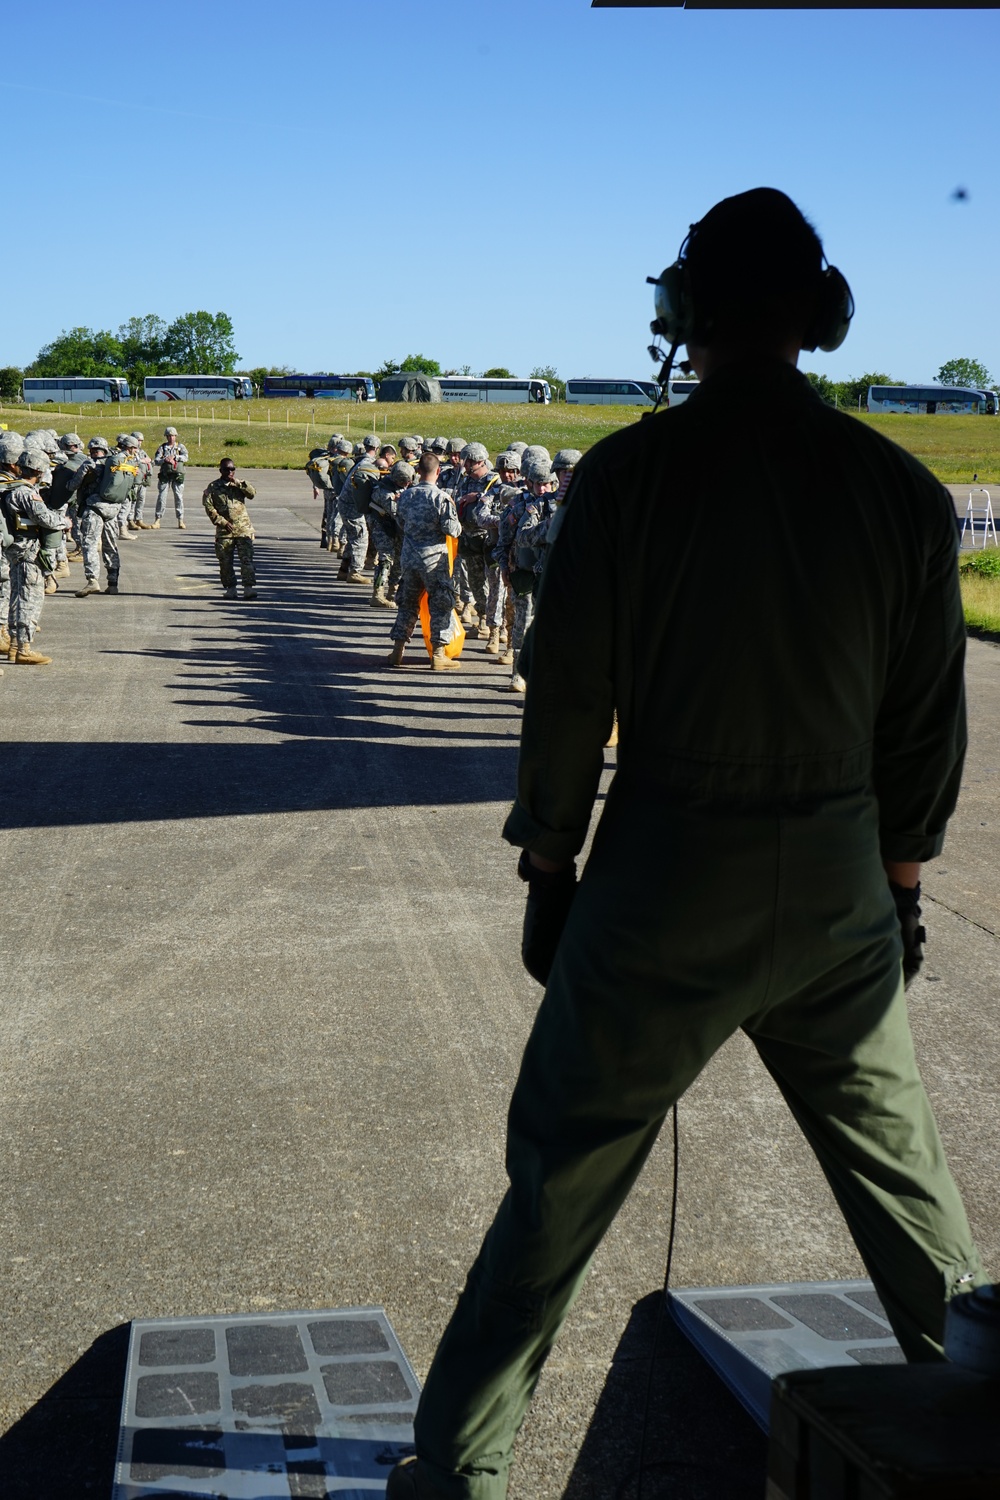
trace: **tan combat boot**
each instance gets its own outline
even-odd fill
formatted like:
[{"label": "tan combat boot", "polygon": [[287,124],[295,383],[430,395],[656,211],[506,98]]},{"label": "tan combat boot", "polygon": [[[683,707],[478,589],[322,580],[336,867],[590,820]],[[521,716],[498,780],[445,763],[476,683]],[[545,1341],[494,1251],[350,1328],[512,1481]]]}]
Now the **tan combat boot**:
[{"label": "tan combat boot", "polygon": [[497,660],[497,664],[505,666],[514,666],[514,652],[512,647],[508,646],[503,653],[498,656]]},{"label": "tan combat boot", "polygon": [[434,672],[460,670],[460,665],[459,661],[449,658],[446,654],[445,646],[435,646],[431,664]]},{"label": "tan combat boot", "polygon": [[177,525],[179,529],[186,529],[186,523],[181,519],[177,519]]},{"label": "tan combat boot", "polygon": [[81,598],[91,594],[100,594],[101,590],[97,579],[88,579],[81,590],[76,591],[76,597]]},{"label": "tan combat boot", "polygon": [[150,524],[149,529],[160,529],[161,524],[159,519],[155,519],[153,523]]},{"label": "tan combat boot", "polygon": [[405,641],[396,641],[390,654],[385,660],[385,665],[393,667],[401,667],[403,664],[403,659],[406,643]]},{"label": "tan combat boot", "polygon": [[52,658],[35,651],[29,646],[18,647],[13,660],[20,665],[42,665],[51,663]]},{"label": "tan combat boot", "polygon": [[46,575],[44,586],[44,591],[45,595],[51,595],[58,591],[58,583],[54,575]]},{"label": "tan combat boot", "polygon": [[58,579],[61,578],[66,578],[71,576],[71,571],[68,560],[62,559],[59,563],[53,576]]},{"label": "tan combat boot", "polygon": [[0,652],[5,652],[9,649],[11,642],[11,637],[7,627],[4,625],[0,627]]},{"label": "tan combat boot", "polygon": [[485,649],[487,653],[495,656],[499,655],[500,645],[500,635],[499,628],[495,627],[490,631]]},{"label": "tan combat boot", "polygon": [[477,623],[478,616],[471,601],[468,601],[465,605],[461,613],[461,622],[463,626],[470,626]]}]

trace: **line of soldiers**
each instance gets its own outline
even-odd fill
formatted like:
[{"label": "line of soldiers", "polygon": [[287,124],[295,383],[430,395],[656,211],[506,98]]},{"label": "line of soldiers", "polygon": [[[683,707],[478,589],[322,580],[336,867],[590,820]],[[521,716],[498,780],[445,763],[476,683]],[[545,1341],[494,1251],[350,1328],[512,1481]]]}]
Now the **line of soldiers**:
[{"label": "line of soldiers", "polygon": [[[397,609],[390,635],[395,644],[387,664],[398,666],[415,627],[421,593],[427,590],[434,670],[454,670],[458,665],[446,651],[454,632],[453,612],[484,641],[486,654],[511,671],[510,690],[524,693],[526,683],[517,670],[517,657],[531,619],[552,525],[581,452],[564,448],[551,457],[544,447],[516,441],[497,457],[495,468],[485,445],[457,438],[406,436],[396,446],[369,435],[356,445],[334,432],[326,448],[312,449],[306,470],[324,507],[320,546],[342,557],[337,578],[352,584],[372,585],[371,606]],[[452,567],[447,538],[457,539],[457,557]],[[374,567],[371,581],[365,574],[366,565]]]},{"label": "line of soldiers", "polygon": [[[176,428],[168,427],[153,459],[143,450],[143,433],[118,433],[114,446],[101,436],[91,437],[85,452],[81,438],[74,432],[58,435],[53,429],[37,429],[23,436],[13,431],[0,432],[0,647],[13,664],[46,665],[52,660],[34,648],[44,597],[58,590],[59,580],[71,577],[70,562],[83,563],[84,584],[75,594],[80,598],[101,592],[99,577],[103,560],[109,596],[119,594],[120,541],[134,540],[138,531],[158,529],[168,495],[173,494],[178,525],[183,529],[183,481],[187,450],[178,440]],[[154,522],[143,521],[146,492],[155,465],[159,465],[159,483]]]}]

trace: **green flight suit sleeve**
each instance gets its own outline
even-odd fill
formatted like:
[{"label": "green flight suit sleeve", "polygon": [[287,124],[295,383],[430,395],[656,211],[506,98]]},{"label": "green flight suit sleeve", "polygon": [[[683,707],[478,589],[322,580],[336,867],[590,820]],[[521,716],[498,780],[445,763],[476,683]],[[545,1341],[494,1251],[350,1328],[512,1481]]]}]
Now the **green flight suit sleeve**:
[{"label": "green flight suit sleeve", "polygon": [[964,681],[966,631],[958,578],[956,532],[952,499],[933,481],[935,514],[928,530],[931,538],[925,572],[908,633],[893,657],[876,720],[873,752],[873,779],[880,810],[880,845],[883,858],[901,862],[930,860],[941,852],[947,822],[957,802],[967,741]]},{"label": "green flight suit sleeve", "polygon": [[603,750],[611,731],[615,701],[613,676],[615,599],[614,581],[618,573],[617,536],[606,519],[615,512],[600,471],[577,472],[556,541],[550,550],[538,598],[536,614],[520,656],[520,668],[527,680],[518,773],[517,799],[503,829],[504,839],[554,861],[570,861],[585,843],[604,760]]}]

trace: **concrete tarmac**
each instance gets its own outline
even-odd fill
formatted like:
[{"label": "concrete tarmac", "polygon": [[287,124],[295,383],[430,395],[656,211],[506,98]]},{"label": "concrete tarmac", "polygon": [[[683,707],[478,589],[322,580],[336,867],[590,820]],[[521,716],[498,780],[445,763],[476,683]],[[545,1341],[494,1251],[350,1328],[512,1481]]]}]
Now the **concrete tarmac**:
[{"label": "concrete tarmac", "polygon": [[[187,531],[172,522],[123,546],[122,596],[72,597],[81,569],[45,605],[39,646],[55,658],[49,669],[8,668],[0,686],[6,773],[1,804],[6,892],[0,929],[6,1001],[0,1020],[0,1130],[6,1179],[0,1239],[3,1275],[0,1491],[5,1497],[108,1494],[129,1318],[382,1303],[421,1377],[502,1190],[505,1109],[540,992],[518,961],[523,892],[499,832],[513,792],[520,705],[474,639],[454,677],[434,677],[421,646],[404,672],[382,670],[392,614],[369,608],[369,590],[335,582],[336,560],[318,548],[319,509],[302,474],[255,473],[259,602],[223,601],[201,491],[209,472],[189,470]],[[926,873],[928,960],[910,998],[921,1063],[987,1267],[1000,1277],[1000,1172],[997,829],[1000,776],[1000,653],[974,640],[968,652],[972,742],[962,799],[944,857]],[[863,1271],[823,1179],[753,1050],[740,1035],[723,1049],[680,1105],[680,1202],[673,1276],[676,1286],[859,1276]],[[516,1500],[627,1500],[634,1495],[649,1358],[667,1241],[672,1155],[665,1135],[600,1252],[526,1422],[511,1491]],[[765,1445],[758,1432],[668,1322],[658,1330],[644,1499],[761,1496]]]}]

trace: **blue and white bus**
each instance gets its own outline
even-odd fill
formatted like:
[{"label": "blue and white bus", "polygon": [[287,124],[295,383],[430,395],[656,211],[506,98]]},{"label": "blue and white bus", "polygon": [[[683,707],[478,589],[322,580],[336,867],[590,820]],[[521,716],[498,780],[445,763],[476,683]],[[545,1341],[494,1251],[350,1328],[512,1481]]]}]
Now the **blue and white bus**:
[{"label": "blue and white bus", "polygon": [[454,376],[450,377],[438,377],[444,402],[532,403],[549,404],[551,400],[551,390],[547,381],[539,378],[526,379],[491,377]]},{"label": "blue and white bus", "polygon": [[357,375],[306,374],[266,375],[261,390],[261,398],[295,398],[375,401],[376,393],[373,381],[370,377]]},{"label": "blue and white bus", "polygon": [[660,399],[661,389],[657,382],[648,380],[603,379],[589,377],[568,379],[566,383],[566,403],[571,404],[599,404],[603,405],[620,404],[648,406],[655,406]]},{"label": "blue and white bus", "polygon": [[130,389],[127,379],[120,377],[25,377],[22,387],[23,400],[29,404],[50,403],[59,404],[108,403],[130,400]]},{"label": "blue and white bus", "polygon": [[985,414],[989,408],[988,397],[984,392],[967,388],[939,386],[870,386],[867,395],[867,409],[869,413],[936,414]]},{"label": "blue and white bus", "polygon": [[253,384],[249,377],[234,375],[179,375],[146,376],[144,382],[144,397],[145,401],[186,402],[207,402],[248,399],[253,397],[254,391]]}]

